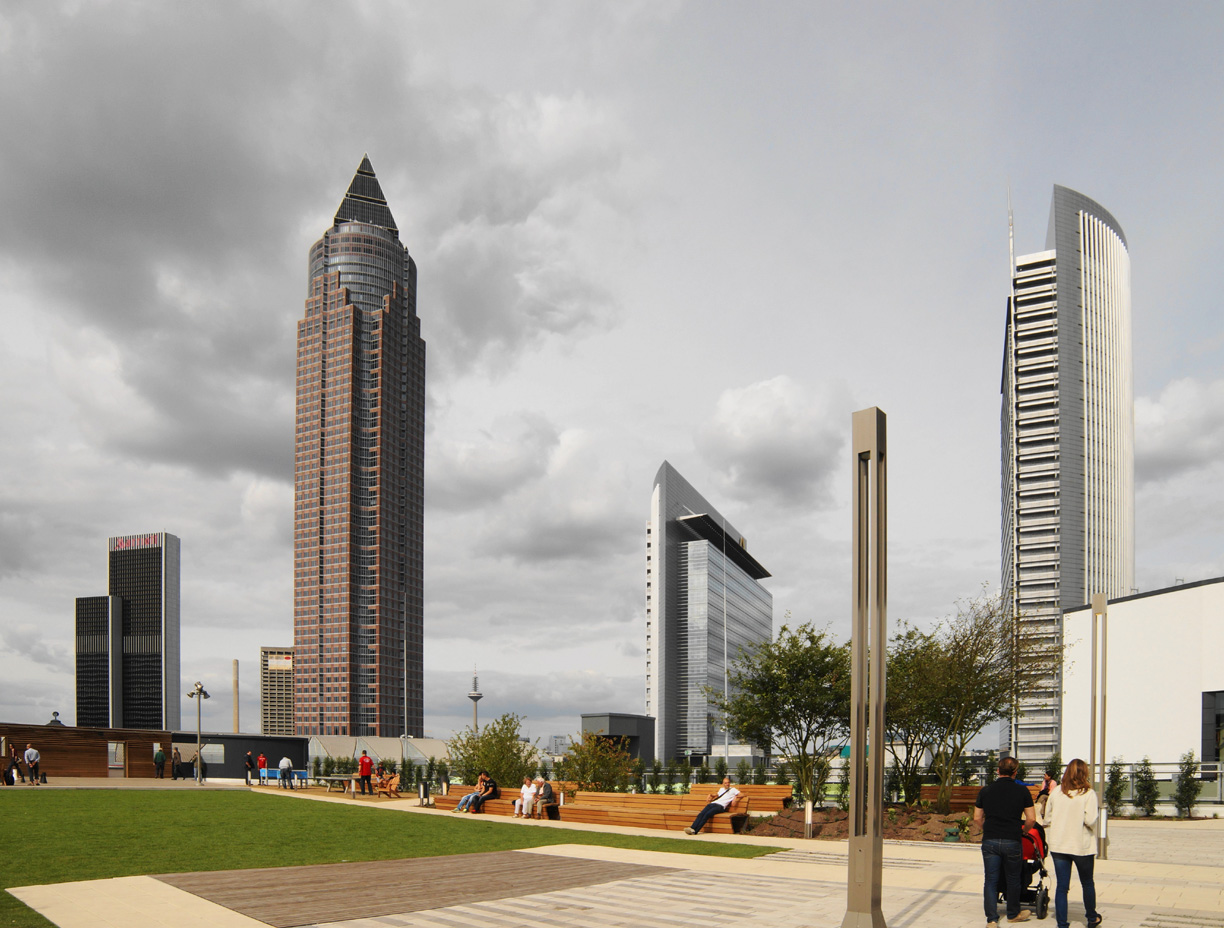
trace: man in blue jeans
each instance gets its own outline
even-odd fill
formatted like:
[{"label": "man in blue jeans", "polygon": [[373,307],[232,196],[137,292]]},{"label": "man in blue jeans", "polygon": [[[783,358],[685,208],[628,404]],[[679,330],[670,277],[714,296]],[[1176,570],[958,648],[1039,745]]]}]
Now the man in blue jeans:
[{"label": "man in blue jeans", "polygon": [[975,805],[974,821],[982,825],[982,852],[985,876],[983,894],[984,908],[988,928],[997,928],[999,882],[1002,874],[1006,879],[1006,909],[1008,921],[1015,922],[1029,919],[1029,912],[1020,910],[1022,860],[1021,836],[1035,824],[1035,811],[1029,790],[1015,781],[1019,763],[1012,757],[1004,757],[999,762],[998,779],[980,790]]}]

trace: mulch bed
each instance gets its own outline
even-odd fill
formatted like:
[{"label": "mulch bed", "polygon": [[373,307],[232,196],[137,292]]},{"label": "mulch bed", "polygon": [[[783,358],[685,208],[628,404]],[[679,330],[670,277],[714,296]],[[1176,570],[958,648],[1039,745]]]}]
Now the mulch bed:
[{"label": "mulch bed", "polygon": [[[944,842],[947,828],[962,825],[966,817],[964,813],[941,815],[924,810],[906,807],[891,807],[886,809],[883,821],[883,838],[896,840]],[[800,807],[785,810],[769,818],[756,820],[748,833],[762,837],[802,838],[804,834],[804,809]],[[838,840],[848,838],[848,813],[839,809],[822,808],[813,810],[813,838]],[[962,841],[980,843],[981,837],[980,827],[970,822],[969,835],[961,837]]]}]

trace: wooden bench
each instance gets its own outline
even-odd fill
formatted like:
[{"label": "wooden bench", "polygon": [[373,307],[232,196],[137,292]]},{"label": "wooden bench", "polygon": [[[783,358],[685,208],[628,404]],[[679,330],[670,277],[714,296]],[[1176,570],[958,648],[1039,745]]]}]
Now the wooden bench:
[{"label": "wooden bench", "polygon": [[[711,790],[703,794],[643,794],[578,791],[574,800],[561,808],[561,821],[566,822],[619,825],[629,827],[671,830],[683,830],[691,825],[698,812],[708,804],[707,795]],[[715,815],[708,821],[703,830],[714,833],[737,834],[741,832],[748,818],[751,796],[741,793],[726,812]]]},{"label": "wooden bench", "polygon": [[[950,813],[967,812],[972,813],[975,807],[977,797],[982,787],[978,785],[952,786],[951,791]],[[920,796],[921,801],[934,805],[938,798],[939,785],[922,785]],[[1030,795],[1035,799],[1041,788],[1040,785],[1027,785]]]},{"label": "wooden bench", "polygon": [[[777,813],[791,806],[793,799],[793,787],[789,784],[734,784],[735,788],[751,799],[754,813]],[[704,796],[719,789],[722,783],[703,783],[691,785],[690,794]]]},{"label": "wooden bench", "polygon": [[[491,814],[514,817],[514,801],[520,797],[517,788],[512,795],[502,788],[500,798],[485,800],[481,805],[481,812]],[[448,795],[437,794],[433,797],[435,810],[450,811],[455,809],[461,799],[475,790],[475,786],[463,786],[452,784]],[[576,788],[576,783],[564,781],[551,781],[555,799],[553,806],[557,808],[561,791],[573,793]]]}]

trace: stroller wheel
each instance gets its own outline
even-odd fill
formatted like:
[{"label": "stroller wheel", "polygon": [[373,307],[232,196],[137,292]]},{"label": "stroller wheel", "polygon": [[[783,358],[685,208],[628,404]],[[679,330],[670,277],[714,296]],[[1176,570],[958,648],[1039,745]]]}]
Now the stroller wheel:
[{"label": "stroller wheel", "polygon": [[1048,916],[1049,900],[1049,893],[1045,886],[1041,886],[1038,891],[1035,902],[1035,913],[1038,919],[1044,919]]}]

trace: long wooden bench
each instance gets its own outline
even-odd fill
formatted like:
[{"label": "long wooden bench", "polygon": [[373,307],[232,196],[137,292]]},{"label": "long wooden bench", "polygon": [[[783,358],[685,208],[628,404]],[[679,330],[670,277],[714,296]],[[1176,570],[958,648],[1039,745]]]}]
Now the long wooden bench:
[{"label": "long wooden bench", "polygon": [[[485,800],[481,805],[481,812],[512,817],[514,813],[514,801],[520,797],[517,788],[512,795],[502,788],[501,798]],[[448,795],[437,794],[433,797],[434,808],[441,811],[453,811],[463,797],[474,791],[475,787],[452,784]],[[562,791],[573,793],[576,788],[576,783],[565,781],[552,781],[553,794],[558,800]]]},{"label": "long wooden bench", "polygon": [[[789,784],[734,784],[735,788],[751,799],[754,813],[776,813],[790,807],[793,799],[793,787]],[[690,794],[704,796],[719,789],[722,783],[698,783],[690,787]]]},{"label": "long wooden bench", "polygon": [[[950,812],[972,812],[975,807],[977,797],[983,786],[978,785],[952,786],[951,793]],[[938,798],[939,785],[922,785],[920,795],[920,800],[934,805]],[[1031,795],[1035,799],[1041,788],[1039,784],[1029,784],[1027,787]]]},{"label": "long wooden bench", "polygon": [[[640,794],[579,791],[573,801],[560,809],[562,822],[621,825],[628,827],[682,830],[690,826],[699,811],[708,804],[707,794]],[[703,830],[715,833],[737,834],[741,832],[748,818],[751,797],[741,793],[726,812],[717,814],[708,821]]]}]

